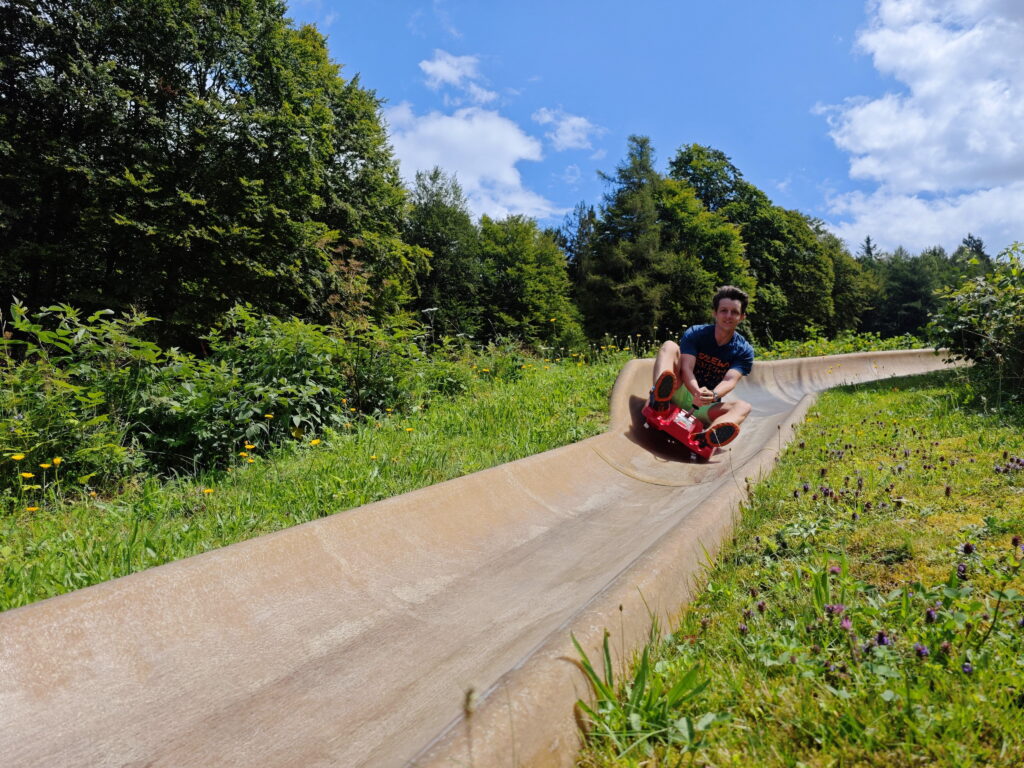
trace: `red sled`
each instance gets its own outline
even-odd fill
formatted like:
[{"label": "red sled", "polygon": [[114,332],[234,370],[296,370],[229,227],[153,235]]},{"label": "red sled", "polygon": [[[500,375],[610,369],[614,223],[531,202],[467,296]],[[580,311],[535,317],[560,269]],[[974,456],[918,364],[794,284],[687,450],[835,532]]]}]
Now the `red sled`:
[{"label": "red sled", "polygon": [[697,435],[705,429],[704,424],[690,413],[669,402],[664,410],[655,410],[649,402],[643,406],[642,413],[646,420],[645,428],[648,425],[666,433],[680,443],[692,453],[704,460],[708,460],[715,451],[715,447],[697,440]]}]

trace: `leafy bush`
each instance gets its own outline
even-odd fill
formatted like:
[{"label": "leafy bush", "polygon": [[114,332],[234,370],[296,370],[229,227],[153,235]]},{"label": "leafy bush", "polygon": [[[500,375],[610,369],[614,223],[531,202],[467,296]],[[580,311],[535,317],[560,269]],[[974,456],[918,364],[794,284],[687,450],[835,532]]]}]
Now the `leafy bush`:
[{"label": "leafy bush", "polygon": [[11,499],[39,489],[39,474],[30,468],[47,463],[45,482],[51,482],[59,467],[87,486],[107,488],[142,469],[161,472],[224,466],[247,445],[266,447],[341,427],[360,414],[407,409],[415,396],[463,391],[468,371],[416,382],[411,362],[420,356],[409,327],[367,328],[347,331],[261,315],[246,307],[235,307],[206,338],[209,354],[205,359],[174,349],[164,350],[138,337],[154,319],[136,314],[116,319],[108,310],[83,318],[76,309],[63,305],[45,308],[30,317],[24,307],[15,304],[5,336],[0,371],[0,452],[17,463],[18,472],[6,473],[0,487]]},{"label": "leafy bush", "polygon": [[84,483],[104,484],[139,468],[144,462],[131,433],[137,395],[150,387],[152,372],[161,355],[158,348],[134,335],[151,319],[136,315],[118,319],[105,319],[111,312],[98,312],[82,320],[77,310],[66,306],[47,307],[30,319],[22,305],[12,307],[11,327],[4,326],[3,355],[0,359],[0,454],[17,458],[19,472],[0,474],[0,492],[21,494],[64,472]]},{"label": "leafy bush", "polygon": [[992,272],[970,279],[957,288],[942,294],[947,300],[933,319],[929,329],[937,345],[947,347],[953,354],[973,361],[975,378],[989,388],[1007,392],[1018,399],[1024,392],[1024,244],[1016,243],[1000,255]]}]

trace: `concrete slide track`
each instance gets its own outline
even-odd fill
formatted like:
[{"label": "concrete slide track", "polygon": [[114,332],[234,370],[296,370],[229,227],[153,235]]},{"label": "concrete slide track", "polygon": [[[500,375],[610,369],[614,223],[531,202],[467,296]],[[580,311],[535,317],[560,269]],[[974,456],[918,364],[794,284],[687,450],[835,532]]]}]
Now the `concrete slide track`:
[{"label": "concrete slide track", "polygon": [[608,627],[617,657],[643,643],[655,615],[666,628],[684,603],[702,563],[729,532],[747,480],[767,472],[817,392],[831,386],[939,369],[943,361],[931,351],[878,353],[758,363],[736,393],[755,406],[740,438],[704,465],[683,460],[662,434],[643,429],[639,410],[650,384],[652,360],[635,360],[625,366],[612,393],[610,430],[601,436],[448,482],[0,614],[0,765],[13,767],[142,766],[539,766],[571,764],[579,741],[572,705],[588,692],[569,638],[572,631],[593,659]]}]

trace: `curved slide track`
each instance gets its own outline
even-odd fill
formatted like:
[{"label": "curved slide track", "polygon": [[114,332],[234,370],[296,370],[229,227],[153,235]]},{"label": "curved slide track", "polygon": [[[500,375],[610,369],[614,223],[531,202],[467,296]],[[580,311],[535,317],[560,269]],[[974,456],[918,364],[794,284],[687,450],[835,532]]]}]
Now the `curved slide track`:
[{"label": "curved slide track", "polygon": [[607,627],[617,660],[644,643],[655,615],[666,628],[685,603],[701,565],[728,533],[748,482],[767,472],[817,392],[833,386],[939,369],[944,363],[933,351],[871,353],[759,363],[736,392],[755,406],[740,438],[703,465],[682,459],[661,433],[643,429],[640,409],[650,385],[652,360],[635,360],[625,366],[612,393],[610,429],[601,436],[461,478],[0,614],[0,765],[15,767],[341,766],[570,766],[579,745],[573,702],[589,693],[569,633],[595,658]]}]

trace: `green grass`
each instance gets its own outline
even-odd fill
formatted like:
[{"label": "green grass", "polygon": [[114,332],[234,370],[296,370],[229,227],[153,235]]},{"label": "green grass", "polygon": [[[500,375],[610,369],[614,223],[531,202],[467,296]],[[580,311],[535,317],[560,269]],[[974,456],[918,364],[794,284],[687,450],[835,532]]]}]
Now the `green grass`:
[{"label": "green grass", "polygon": [[[1020,419],[961,407],[962,384],[947,373],[832,390],[822,396],[770,477],[755,487],[732,542],[706,570],[704,586],[669,639],[651,644],[613,696],[599,695],[588,747],[579,760],[580,766],[701,765],[728,766],[915,766],[1020,765],[1024,758],[1024,592],[1018,536],[1024,536],[1024,463]],[[652,688],[668,692],[696,666],[700,672],[687,685],[707,684],[700,694],[666,716],[662,694],[646,705]],[[640,704],[613,735],[608,727],[634,700]]]},{"label": "green grass", "polygon": [[[260,535],[530,455],[600,433],[606,428],[610,389],[629,354],[605,351],[593,363],[577,364],[574,357],[550,363],[537,359],[512,377],[495,379],[485,361],[476,367],[472,393],[456,400],[436,400],[413,414],[355,421],[349,430],[327,435],[314,446],[306,442],[265,455],[258,446],[247,451],[241,438],[232,470],[166,482],[153,477],[140,480],[115,497],[89,497],[38,504],[38,508],[0,517],[0,609],[4,610]],[[25,472],[24,462],[7,460],[2,471]],[[59,470],[74,472],[65,460]]]}]

